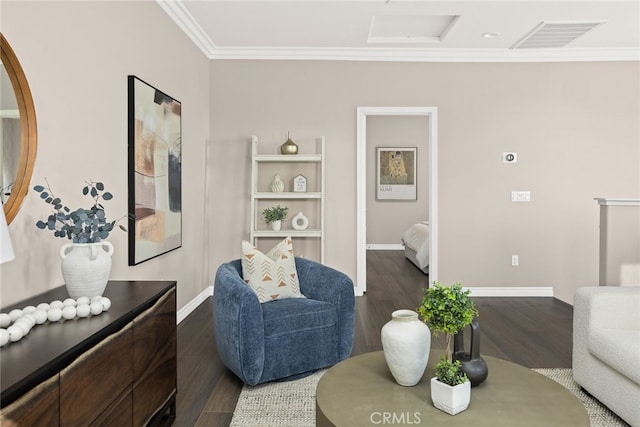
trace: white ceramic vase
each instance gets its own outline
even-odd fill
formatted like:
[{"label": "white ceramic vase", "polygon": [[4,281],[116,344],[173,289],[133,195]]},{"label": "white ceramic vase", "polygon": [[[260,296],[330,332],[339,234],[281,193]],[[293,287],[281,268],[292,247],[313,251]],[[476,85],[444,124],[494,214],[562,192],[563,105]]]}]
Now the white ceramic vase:
[{"label": "white ceramic vase", "polygon": [[431,378],[431,398],[435,407],[451,415],[454,415],[467,409],[470,403],[471,383],[470,381],[455,386],[451,386],[442,382],[438,381],[436,377]]},{"label": "white ceramic vase", "polygon": [[108,282],[112,263],[111,255],[113,254],[114,248],[110,242],[104,241],[96,243],[68,243],[62,246],[60,253],[62,260],[61,264],[62,272],[66,287],[70,297],[75,298],[83,296],[89,297],[98,296],[102,296]]},{"label": "white ceramic vase", "polygon": [[308,228],[309,222],[308,218],[301,212],[300,212],[292,218],[292,227],[296,230],[305,230]]},{"label": "white ceramic vase", "polygon": [[392,319],[384,325],[381,331],[381,338],[385,359],[396,382],[403,386],[414,386],[419,382],[423,375],[429,359],[431,336],[428,326],[418,319],[418,314],[411,310],[397,310],[392,313]]}]

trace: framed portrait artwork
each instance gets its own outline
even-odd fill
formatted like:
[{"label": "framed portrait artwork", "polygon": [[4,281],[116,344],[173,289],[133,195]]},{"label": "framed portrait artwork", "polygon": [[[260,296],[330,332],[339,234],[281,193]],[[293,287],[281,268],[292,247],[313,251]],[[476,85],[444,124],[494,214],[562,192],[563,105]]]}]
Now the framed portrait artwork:
[{"label": "framed portrait artwork", "polygon": [[157,89],[135,76],[129,75],[128,80],[128,124],[129,174],[128,178],[129,194],[129,265],[135,265],[181,247],[182,240],[181,189],[181,103],[165,93]]},{"label": "framed portrait artwork", "polygon": [[417,200],[417,188],[416,184],[417,172],[417,147],[377,147],[376,152],[377,165],[376,170],[376,198],[379,200]]}]

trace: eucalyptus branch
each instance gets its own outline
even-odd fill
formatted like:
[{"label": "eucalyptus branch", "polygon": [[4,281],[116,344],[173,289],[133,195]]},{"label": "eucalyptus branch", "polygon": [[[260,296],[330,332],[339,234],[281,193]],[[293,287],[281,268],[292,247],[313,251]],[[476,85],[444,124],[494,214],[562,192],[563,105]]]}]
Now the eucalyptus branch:
[{"label": "eucalyptus branch", "polygon": [[[53,231],[55,237],[71,239],[75,243],[95,243],[107,238],[116,225],[124,216],[115,221],[108,221],[101,201],[108,201],[114,198],[112,193],[105,191],[104,184],[93,180],[85,181],[85,185],[82,189],[82,194],[89,197],[94,201],[89,209],[79,208],[73,211],[62,203],[61,199],[55,196],[47,179],[45,177],[46,187],[37,184],[34,189],[46,203],[53,206],[53,211],[47,218],[46,222],[41,220],[36,222],[36,227],[40,229],[47,229]],[[126,231],[125,226],[119,225],[120,230]]]}]

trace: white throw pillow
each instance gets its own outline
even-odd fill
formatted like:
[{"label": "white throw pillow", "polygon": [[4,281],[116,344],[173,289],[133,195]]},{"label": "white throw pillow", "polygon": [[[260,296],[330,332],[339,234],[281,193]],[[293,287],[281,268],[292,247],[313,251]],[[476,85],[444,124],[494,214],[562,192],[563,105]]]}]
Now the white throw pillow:
[{"label": "white throw pillow", "polygon": [[304,298],[300,291],[299,282],[295,262],[292,241],[291,237],[287,237],[265,254],[246,241],[242,240],[242,255],[241,260],[244,280],[256,294],[261,303],[290,298]]}]

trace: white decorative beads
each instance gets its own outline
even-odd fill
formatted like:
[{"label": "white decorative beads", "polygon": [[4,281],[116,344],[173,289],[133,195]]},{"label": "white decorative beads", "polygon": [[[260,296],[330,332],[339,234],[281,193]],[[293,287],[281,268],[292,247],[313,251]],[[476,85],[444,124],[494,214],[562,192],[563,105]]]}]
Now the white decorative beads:
[{"label": "white decorative beads", "polygon": [[95,301],[90,304],[90,310],[92,315],[97,315],[101,314],[103,310],[103,306],[102,305],[99,301]]},{"label": "white decorative beads", "polygon": [[16,342],[20,340],[23,336],[23,331],[20,327],[16,326],[9,326],[11,327],[7,328],[7,332],[9,333],[9,338],[11,342]]},{"label": "white decorative beads", "polygon": [[63,319],[70,320],[76,317],[77,311],[75,306],[71,305],[66,305],[63,309],[61,314],[62,314]]},{"label": "white decorative beads", "polygon": [[35,325],[39,325],[48,322],[56,322],[62,319],[66,321],[76,318],[84,318],[98,315],[105,311],[109,310],[112,304],[110,299],[106,297],[96,296],[91,298],[85,297],[79,297],[78,299],[68,298],[63,301],[57,300],[47,303],[41,303],[36,306],[27,306],[22,309],[14,309],[8,313],[0,313],[0,348],[11,342],[17,342],[28,334]]},{"label": "white decorative beads", "polygon": [[22,310],[18,309],[15,309],[11,311],[10,310],[9,314],[11,321],[14,322],[20,317],[21,317],[23,313]]},{"label": "white decorative beads", "polygon": [[47,310],[39,309],[37,309],[33,314],[34,317],[36,321],[36,324],[41,324],[47,321]]},{"label": "white decorative beads", "polygon": [[27,314],[32,313],[37,310],[35,306],[27,306],[23,308],[23,314]]},{"label": "white decorative beads", "polygon": [[0,328],[4,328],[8,327],[11,323],[12,322],[10,317],[8,314],[4,313],[0,313]]},{"label": "white decorative beads", "polygon": [[79,304],[77,307],[77,316],[83,318],[89,316],[90,312],[91,312],[90,307],[88,304],[84,303],[83,304]]},{"label": "white decorative beads", "polygon": [[55,300],[50,303],[50,308],[58,308],[62,309],[63,306],[64,308],[64,304],[62,301],[58,300]]},{"label": "white decorative beads", "polygon": [[5,345],[9,342],[9,334],[6,329],[0,329],[0,347],[4,346]]},{"label": "white decorative beads", "polygon": [[49,309],[48,314],[48,320],[51,322],[55,322],[61,319],[62,315],[62,310],[58,307],[53,307]]}]

